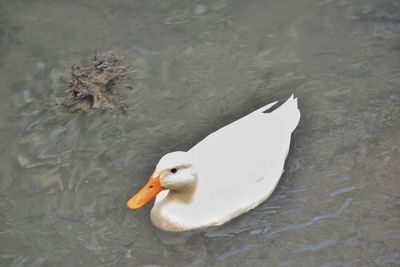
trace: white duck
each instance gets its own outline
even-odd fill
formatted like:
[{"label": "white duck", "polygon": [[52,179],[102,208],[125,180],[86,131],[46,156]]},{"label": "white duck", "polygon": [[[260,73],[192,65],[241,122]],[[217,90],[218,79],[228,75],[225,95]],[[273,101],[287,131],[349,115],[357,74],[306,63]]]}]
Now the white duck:
[{"label": "white duck", "polygon": [[151,211],[151,219],[154,225],[164,230],[178,232],[223,224],[255,207],[268,198],[276,187],[284,170],[284,163],[289,150],[291,134],[298,124],[300,117],[296,99],[292,95],[285,103],[271,113],[263,113],[278,102],[271,103],[228,125],[211,134],[197,144],[187,152],[180,151],[169,153],[161,158],[152,176],[146,185],[127,202],[128,208],[133,209],[139,208],[157,196],[155,203]]}]

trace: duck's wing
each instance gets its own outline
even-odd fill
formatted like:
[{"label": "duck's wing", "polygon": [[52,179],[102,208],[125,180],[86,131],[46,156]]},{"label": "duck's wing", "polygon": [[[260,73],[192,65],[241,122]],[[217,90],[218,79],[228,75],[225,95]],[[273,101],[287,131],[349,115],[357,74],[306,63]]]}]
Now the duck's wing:
[{"label": "duck's wing", "polygon": [[[245,146],[247,147],[252,144],[260,145],[260,144],[271,140],[270,135],[279,130],[286,130],[291,133],[296,127],[300,118],[300,113],[298,109],[297,99],[291,96],[288,100],[275,110],[272,113],[267,111],[279,102],[274,102],[264,106],[212,133],[198,143],[187,152],[194,156],[201,156],[207,154],[212,151],[229,153],[231,149],[233,153],[238,151],[239,146]],[[249,138],[255,136],[260,137],[257,139]],[[223,152],[220,148],[224,148]]]},{"label": "duck's wing", "polygon": [[196,219],[207,221],[220,217],[218,222],[223,223],[225,218],[230,219],[256,206],[270,196],[277,184],[283,171],[284,163],[289,149],[291,134],[298,124],[300,116],[296,100],[292,95],[285,103],[270,113],[263,113],[276,103],[270,104],[212,133],[188,151],[193,161],[199,176],[199,184],[192,207],[196,209]]}]

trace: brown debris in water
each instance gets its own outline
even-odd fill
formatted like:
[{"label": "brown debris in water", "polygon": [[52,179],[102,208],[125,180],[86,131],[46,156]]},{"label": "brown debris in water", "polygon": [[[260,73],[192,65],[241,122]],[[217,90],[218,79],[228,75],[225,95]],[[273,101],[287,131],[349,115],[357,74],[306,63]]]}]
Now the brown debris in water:
[{"label": "brown debris in water", "polygon": [[64,97],[62,104],[71,112],[81,111],[86,112],[92,110],[110,110],[117,107],[123,111],[127,109],[123,102],[123,98],[119,93],[118,85],[121,78],[125,77],[128,67],[123,65],[120,59],[110,53],[102,55],[96,55],[90,59],[88,66],[71,66],[71,79],[69,82],[68,96]]}]

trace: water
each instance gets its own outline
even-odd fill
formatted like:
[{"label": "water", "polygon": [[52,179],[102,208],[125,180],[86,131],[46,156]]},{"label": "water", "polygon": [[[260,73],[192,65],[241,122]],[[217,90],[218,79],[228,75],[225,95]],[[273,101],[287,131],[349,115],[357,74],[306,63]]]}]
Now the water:
[{"label": "water", "polygon": [[[0,266],[349,266],[400,265],[400,199],[399,195],[400,117],[400,3],[394,0],[284,1],[233,1],[225,0],[203,1],[22,1],[2,0],[0,6],[0,148]],[[285,172],[277,189],[269,200],[250,212],[223,226],[194,233],[167,234],[155,229],[149,221],[149,206],[137,212],[126,210],[126,200],[144,184],[160,157],[170,151],[188,149],[209,133],[262,105],[289,97],[292,92],[299,98],[302,120],[294,134]],[[67,87],[61,78],[68,75],[70,66],[92,55],[96,51],[115,51],[136,69],[130,90],[126,90],[128,113],[124,115],[118,112],[83,114],[68,114],[54,105]]]}]

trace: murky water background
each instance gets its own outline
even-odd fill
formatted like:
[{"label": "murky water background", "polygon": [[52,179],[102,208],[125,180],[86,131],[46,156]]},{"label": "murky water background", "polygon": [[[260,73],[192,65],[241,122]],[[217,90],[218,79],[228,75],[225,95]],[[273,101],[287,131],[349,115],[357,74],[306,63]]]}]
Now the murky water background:
[{"label": "murky water background", "polygon": [[[201,1],[60,1],[26,1],[2,0],[0,4],[0,208],[0,266],[354,266],[391,265],[400,264],[400,137],[400,1],[378,0],[231,1],[227,0]],[[285,172],[277,189],[271,198],[254,210],[224,226],[195,233],[165,234],[155,229],[149,221],[149,206],[136,213],[125,208],[127,199],[144,184],[160,157],[170,151],[187,149],[211,132],[264,104],[289,97],[293,91],[298,98],[303,118],[294,134]],[[61,77],[68,75],[70,66],[92,56],[95,51],[112,51],[124,57],[124,61],[136,68],[131,90],[126,89],[128,113],[67,114],[54,104],[67,88]]]}]

